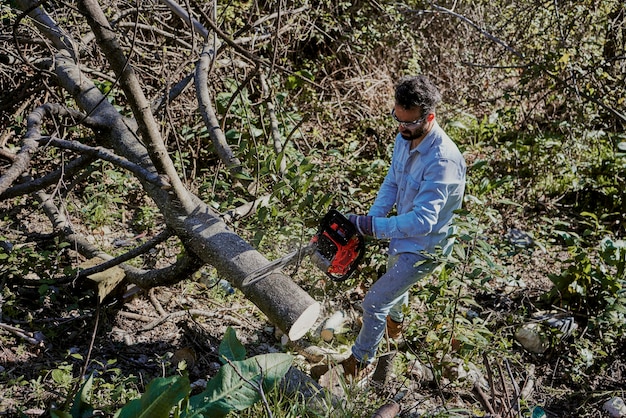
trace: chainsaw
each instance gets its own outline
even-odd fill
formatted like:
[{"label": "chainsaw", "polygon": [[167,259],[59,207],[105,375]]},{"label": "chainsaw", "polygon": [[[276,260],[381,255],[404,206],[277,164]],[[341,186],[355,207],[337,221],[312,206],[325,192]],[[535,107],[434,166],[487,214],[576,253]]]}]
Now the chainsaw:
[{"label": "chainsaw", "polygon": [[242,282],[242,286],[247,286],[257,282],[279,269],[303,258],[308,255],[314,264],[329,277],[335,281],[343,281],[349,278],[356,269],[365,251],[365,242],[363,237],[349,220],[335,209],[331,209],[321,220],[316,234],[312,237],[308,245],[290,253],[247,275]]}]

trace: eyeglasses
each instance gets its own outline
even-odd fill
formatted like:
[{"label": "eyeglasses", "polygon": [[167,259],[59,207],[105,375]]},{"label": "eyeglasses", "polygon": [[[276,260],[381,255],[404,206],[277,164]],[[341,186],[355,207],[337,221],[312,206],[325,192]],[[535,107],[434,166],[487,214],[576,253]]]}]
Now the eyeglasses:
[{"label": "eyeglasses", "polygon": [[426,115],[419,119],[414,121],[402,121],[397,118],[395,111],[396,110],[392,108],[391,115],[397,123],[404,127],[409,128],[414,128],[421,124],[425,121],[427,115]]}]

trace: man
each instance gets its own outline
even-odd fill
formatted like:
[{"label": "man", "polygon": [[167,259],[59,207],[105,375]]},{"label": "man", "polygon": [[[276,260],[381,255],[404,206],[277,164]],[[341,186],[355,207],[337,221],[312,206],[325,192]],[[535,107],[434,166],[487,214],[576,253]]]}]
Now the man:
[{"label": "man", "polygon": [[[392,339],[400,335],[403,318],[402,306],[408,305],[409,288],[427,276],[438,266],[430,256],[439,246],[444,252],[452,246],[451,235],[453,212],[461,207],[465,186],[466,165],[462,155],[454,143],[437,123],[435,110],[442,97],[436,86],[426,76],[413,76],[400,79],[395,88],[395,104],[391,114],[399,125],[390,168],[367,216],[348,215],[363,235],[383,239],[390,239],[387,272],[373,284],[365,296],[363,303],[363,325],[352,349],[352,355],[342,362],[345,376],[355,377],[375,359],[377,348],[386,332]],[[388,216],[394,206],[396,210],[393,216]]]}]

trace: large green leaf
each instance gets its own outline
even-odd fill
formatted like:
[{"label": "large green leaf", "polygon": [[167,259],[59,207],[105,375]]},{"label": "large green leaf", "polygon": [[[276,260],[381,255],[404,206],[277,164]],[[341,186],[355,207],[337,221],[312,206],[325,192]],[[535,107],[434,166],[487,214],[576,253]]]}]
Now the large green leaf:
[{"label": "large green leaf", "polygon": [[88,379],[84,383],[79,391],[76,395],[74,399],[73,405],[70,411],[72,418],[84,418],[93,416],[94,409],[88,401],[91,396],[92,389],[93,383],[93,375],[90,375]]},{"label": "large green leaf", "polygon": [[272,388],[288,372],[293,360],[291,355],[280,353],[259,355],[242,361],[235,361],[223,366],[216,375],[208,383],[205,391],[190,398],[188,412],[182,414],[180,418],[217,418],[226,416],[230,411],[246,409],[261,399],[258,391],[247,382],[252,382],[257,386],[262,379],[262,386],[265,391]]},{"label": "large green leaf", "polygon": [[246,349],[237,338],[235,331],[230,325],[227,329],[219,347],[220,360],[225,364],[229,361],[238,361],[246,359]]},{"label": "large green leaf", "polygon": [[115,418],[169,418],[171,409],[190,393],[190,384],[187,376],[173,376],[166,378],[157,378],[151,381],[146,389],[146,391],[141,397],[130,402],[115,414]]},{"label": "large green leaf", "polygon": [[52,418],[81,418],[92,417],[94,413],[94,408],[89,404],[88,399],[91,395],[93,382],[93,375],[91,375],[84,383],[74,398],[72,407],[70,412],[62,411],[53,409],[50,412]]}]

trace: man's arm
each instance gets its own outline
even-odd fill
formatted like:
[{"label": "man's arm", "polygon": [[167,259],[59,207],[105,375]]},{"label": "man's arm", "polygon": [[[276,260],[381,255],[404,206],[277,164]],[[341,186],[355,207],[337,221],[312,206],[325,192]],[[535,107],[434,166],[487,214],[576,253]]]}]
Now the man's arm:
[{"label": "man's arm", "polygon": [[[441,160],[429,168],[424,179],[420,184],[419,192],[413,200],[413,209],[406,213],[391,217],[377,216],[373,217],[371,230],[377,238],[401,238],[426,235],[433,231],[434,227],[442,221],[447,221],[453,216],[453,212],[460,203],[464,191],[465,179],[461,169],[455,162],[448,160]],[[450,198],[458,204],[449,205]]]}]

